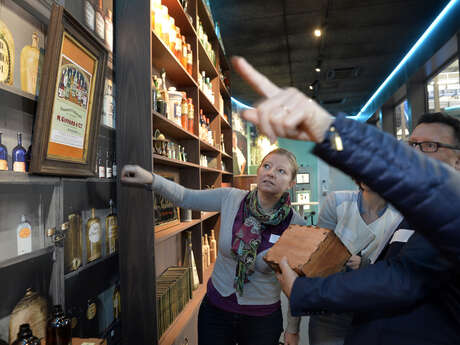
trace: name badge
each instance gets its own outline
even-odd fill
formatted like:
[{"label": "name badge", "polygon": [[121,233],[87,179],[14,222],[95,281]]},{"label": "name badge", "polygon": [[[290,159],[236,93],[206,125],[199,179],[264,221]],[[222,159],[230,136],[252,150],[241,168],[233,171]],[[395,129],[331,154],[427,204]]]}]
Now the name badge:
[{"label": "name badge", "polygon": [[277,242],[280,237],[279,235],[271,234],[269,241],[270,243],[274,243],[273,244]]}]

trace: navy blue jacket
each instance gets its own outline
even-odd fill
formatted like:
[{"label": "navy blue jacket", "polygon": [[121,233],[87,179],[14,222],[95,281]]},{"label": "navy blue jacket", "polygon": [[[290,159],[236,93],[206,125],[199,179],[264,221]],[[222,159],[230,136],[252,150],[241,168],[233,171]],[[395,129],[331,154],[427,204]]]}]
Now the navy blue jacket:
[{"label": "navy blue jacket", "polygon": [[[460,227],[453,227],[458,220],[454,215],[449,195],[459,191],[458,186],[453,186],[454,181],[460,182],[455,172],[398,143],[391,137],[371,127],[339,117],[334,124],[342,139],[345,150],[338,152],[330,149],[328,140],[317,146],[314,151],[323,159],[360,179],[382,195],[402,212],[415,228],[421,230],[438,248],[434,246],[421,234],[414,234],[405,245],[396,250],[389,248],[385,259],[356,271],[335,274],[326,278],[298,278],[293,287],[290,300],[292,313],[296,316],[319,311],[345,312],[354,311],[355,315],[352,329],[346,340],[346,344],[389,344],[393,345],[426,344],[460,344],[460,326],[455,319],[459,304],[457,276],[453,262],[458,258],[456,250],[436,233],[442,229],[452,232]],[[421,223],[414,210],[421,212],[420,218],[432,225],[431,229]],[[449,260],[440,253],[439,249],[447,250],[450,256]],[[438,194],[451,187],[455,190],[443,195]],[[458,239],[458,234],[448,234],[449,239]],[[460,194],[454,204],[460,207]],[[443,204],[427,205],[427,201]],[[420,175],[426,179],[423,184]],[[385,169],[385,165],[393,168]]]}]

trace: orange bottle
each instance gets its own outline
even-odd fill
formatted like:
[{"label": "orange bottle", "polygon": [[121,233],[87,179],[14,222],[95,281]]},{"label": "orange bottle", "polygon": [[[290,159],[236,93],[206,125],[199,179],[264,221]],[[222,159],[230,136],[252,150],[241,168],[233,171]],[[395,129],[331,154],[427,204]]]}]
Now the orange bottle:
[{"label": "orange bottle", "polygon": [[189,44],[186,45],[187,49],[187,62],[186,67],[189,74],[192,75],[193,67],[193,54],[191,49],[191,45]]},{"label": "orange bottle", "polygon": [[187,64],[188,54],[187,45],[185,40],[185,36],[182,35],[182,52],[183,50],[182,56],[181,63],[185,69],[187,68]]},{"label": "orange bottle", "polygon": [[183,59],[182,56],[183,52],[182,45],[182,40],[181,36],[180,29],[179,27],[176,27],[176,33],[175,44],[175,48],[174,53],[178,60],[180,61]]},{"label": "orange bottle", "polygon": [[181,112],[181,123],[182,127],[184,130],[188,130],[188,105],[186,92],[184,92],[182,93]]},{"label": "orange bottle", "polygon": [[194,108],[193,103],[191,98],[189,98],[188,101],[188,131],[193,134],[194,134]]}]

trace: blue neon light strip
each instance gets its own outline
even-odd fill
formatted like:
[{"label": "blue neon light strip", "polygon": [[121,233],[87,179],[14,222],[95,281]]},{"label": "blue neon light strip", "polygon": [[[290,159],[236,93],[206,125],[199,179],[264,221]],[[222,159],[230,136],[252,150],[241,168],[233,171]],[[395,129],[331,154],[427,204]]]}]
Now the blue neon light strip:
[{"label": "blue neon light strip", "polygon": [[253,109],[253,107],[247,105],[239,101],[233,97],[231,97],[231,101],[238,105],[240,107],[248,109]]},{"label": "blue neon light strip", "polygon": [[451,0],[448,4],[437,17],[423,34],[405,56],[397,66],[392,72],[385,80],[371,97],[362,108],[356,116],[353,116],[354,119],[361,120],[367,120],[373,114],[368,114],[369,108],[372,103],[379,95],[385,88],[388,84],[400,70],[407,62],[410,58],[423,43],[428,39],[430,35],[452,8],[457,4],[459,0]]}]

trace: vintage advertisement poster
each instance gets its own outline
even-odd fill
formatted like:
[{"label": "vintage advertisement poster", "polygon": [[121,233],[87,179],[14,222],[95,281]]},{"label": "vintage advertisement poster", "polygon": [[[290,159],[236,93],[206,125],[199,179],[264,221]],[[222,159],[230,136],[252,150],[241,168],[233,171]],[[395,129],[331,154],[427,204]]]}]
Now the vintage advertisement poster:
[{"label": "vintage advertisement poster", "polygon": [[96,59],[68,35],[64,34],[57,81],[53,107],[49,140],[47,154],[47,158],[51,159],[85,163],[87,159],[87,138],[89,126],[91,119],[91,110],[93,90],[93,78],[96,68]]}]

